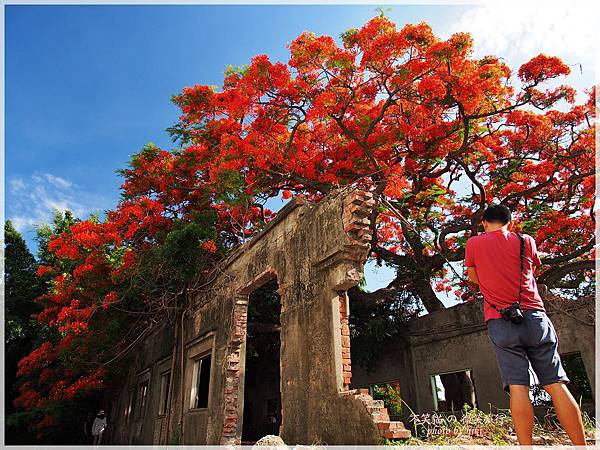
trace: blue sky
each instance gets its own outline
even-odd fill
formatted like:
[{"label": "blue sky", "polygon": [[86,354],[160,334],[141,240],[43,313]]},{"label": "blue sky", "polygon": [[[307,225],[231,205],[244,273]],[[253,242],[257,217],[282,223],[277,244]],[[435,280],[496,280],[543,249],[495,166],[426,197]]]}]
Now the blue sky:
[{"label": "blue sky", "polygon": [[[99,5],[5,5],[5,167],[6,217],[12,220],[34,250],[32,225],[51,218],[52,208],[71,209],[80,217],[114,207],[118,199],[120,180],[114,170],[125,167],[130,156],[150,140],[163,148],[173,148],[165,129],[177,121],[178,111],[169,98],[186,86],[197,84],[222,84],[225,66],[247,64],[255,54],[266,53],[272,61],[288,61],[289,53],[285,45],[306,29],[335,37],[350,27],[358,27],[378,13],[373,5],[187,5],[161,6],[145,5],[123,6]],[[567,63],[584,63],[585,73],[567,81],[580,88],[593,83],[593,66],[585,33],[586,23],[592,20],[565,2],[564,10],[536,9],[524,12],[529,6],[515,4],[512,17],[509,8],[497,9],[492,4],[480,6],[452,5],[385,5],[386,15],[399,25],[427,21],[442,38],[459,29],[473,32],[481,52],[501,54],[511,63],[520,64],[543,51],[563,57]],[[367,270],[368,288],[375,289],[390,280],[390,270]],[[526,14],[544,19],[544,28],[539,28]],[[547,26],[554,31],[549,38]]]}]

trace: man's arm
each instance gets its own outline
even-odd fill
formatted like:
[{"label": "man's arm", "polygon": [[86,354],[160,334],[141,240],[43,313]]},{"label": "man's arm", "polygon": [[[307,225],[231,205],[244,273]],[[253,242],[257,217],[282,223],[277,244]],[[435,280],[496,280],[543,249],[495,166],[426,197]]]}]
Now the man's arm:
[{"label": "man's arm", "polygon": [[533,270],[535,271],[535,267],[539,267],[543,264],[542,263],[540,259],[539,254],[537,250],[537,246],[535,241],[534,238],[529,235],[526,235],[529,237],[529,241],[531,246],[531,255],[533,262]]},{"label": "man's arm", "polygon": [[473,238],[469,238],[466,243],[465,252],[465,265],[467,268],[467,275],[470,282],[477,286],[471,286],[472,290],[477,291],[478,289],[479,282],[476,270],[475,261],[474,251],[473,250],[474,242]]}]

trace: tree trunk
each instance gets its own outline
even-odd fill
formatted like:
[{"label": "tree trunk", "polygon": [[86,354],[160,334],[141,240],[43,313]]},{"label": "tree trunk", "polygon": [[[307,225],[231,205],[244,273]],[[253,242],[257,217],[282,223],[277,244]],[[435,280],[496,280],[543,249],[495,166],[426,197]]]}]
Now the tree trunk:
[{"label": "tree trunk", "polygon": [[431,286],[429,279],[420,278],[416,280],[414,287],[411,288],[411,292],[420,298],[424,306],[428,313],[444,309],[445,307],[443,303],[439,299]]}]

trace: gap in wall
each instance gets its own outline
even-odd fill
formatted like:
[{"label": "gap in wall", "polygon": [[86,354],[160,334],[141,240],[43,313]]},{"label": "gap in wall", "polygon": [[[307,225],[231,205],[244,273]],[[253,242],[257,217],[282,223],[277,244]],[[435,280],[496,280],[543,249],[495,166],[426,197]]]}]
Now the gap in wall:
[{"label": "gap in wall", "polygon": [[242,436],[242,445],[249,445],[266,435],[278,435],[281,422],[280,361],[280,334],[281,326],[280,322],[281,302],[277,292],[278,286],[277,279],[272,279],[252,292],[249,297],[247,321],[246,354],[246,363],[244,387],[244,406]]}]

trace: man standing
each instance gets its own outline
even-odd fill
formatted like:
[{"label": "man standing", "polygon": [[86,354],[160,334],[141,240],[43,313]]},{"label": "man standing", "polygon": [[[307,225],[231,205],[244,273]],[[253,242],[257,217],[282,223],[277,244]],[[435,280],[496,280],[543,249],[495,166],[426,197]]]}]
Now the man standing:
[{"label": "man standing", "polygon": [[[482,222],[485,232],[467,239],[465,254],[465,263],[470,281],[479,285],[484,298],[484,317],[487,326],[489,339],[494,346],[503,384],[504,390],[510,393],[510,408],[516,434],[520,445],[532,445],[532,434],[534,419],[533,409],[529,396],[530,381],[529,364],[533,368],[542,386],[551,397],[557,417],[574,445],[586,445],[581,413],[577,404],[565,384],[570,381],[565,372],[558,353],[558,338],[552,323],[547,315],[534,278],[533,269],[541,264],[534,239],[528,235],[522,235],[524,242],[524,257],[522,274],[520,260],[521,238],[508,229],[511,224],[511,211],[506,205],[491,205],[484,211]],[[510,314],[502,314],[501,310],[510,307],[520,298],[522,317],[519,324],[519,317],[510,320]]]},{"label": "man standing", "polygon": [[107,425],[107,421],[104,410],[100,410],[98,415],[96,417],[92,426],[93,445],[101,445],[103,435]]}]

